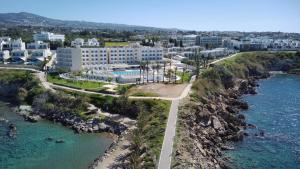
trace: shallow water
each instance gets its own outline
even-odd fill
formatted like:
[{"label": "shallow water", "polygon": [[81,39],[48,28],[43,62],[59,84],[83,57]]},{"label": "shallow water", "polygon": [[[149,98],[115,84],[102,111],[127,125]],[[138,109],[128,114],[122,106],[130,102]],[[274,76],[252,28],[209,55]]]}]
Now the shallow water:
[{"label": "shallow water", "polygon": [[[11,111],[11,109],[2,102],[0,102],[0,117],[7,119],[17,126],[17,133],[16,138],[10,138],[7,136],[8,124],[4,122],[0,122],[0,169],[86,169],[93,161],[97,157],[103,154],[112,142],[112,140],[100,134],[75,134],[72,130],[57,124],[44,120],[37,123],[32,123],[26,122],[17,114]],[[65,143],[55,143],[55,140],[58,140],[61,139],[65,141]],[[45,139],[50,137],[53,138],[53,141],[48,141]]]},{"label": "shallow water", "polygon": [[[242,99],[249,103],[250,109],[242,113],[246,116],[247,122],[256,125],[258,129],[246,129],[250,136],[246,137],[243,142],[236,143],[236,150],[225,153],[234,161],[233,168],[244,169],[251,169],[255,168],[264,169],[300,169],[300,76],[288,75],[276,75],[271,78],[259,81],[260,86],[258,89],[258,94],[253,96],[247,95]],[[264,131],[264,137],[259,137],[255,136],[255,133],[259,133],[260,131]]]}]

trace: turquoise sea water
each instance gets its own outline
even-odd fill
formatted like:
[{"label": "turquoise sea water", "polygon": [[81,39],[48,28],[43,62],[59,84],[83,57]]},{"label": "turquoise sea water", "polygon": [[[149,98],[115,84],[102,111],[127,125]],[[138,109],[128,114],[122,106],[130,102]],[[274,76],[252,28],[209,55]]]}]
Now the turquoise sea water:
[{"label": "turquoise sea water", "polygon": [[[300,76],[288,75],[276,75],[274,77],[260,81],[260,86],[258,89],[258,94],[253,96],[246,96],[242,99],[249,103],[250,107],[248,111],[242,112],[246,117],[247,122],[256,125],[258,129],[246,129],[250,136],[246,137],[243,142],[236,143],[236,150],[227,152],[227,155],[234,161],[233,168],[242,169],[300,169]],[[255,133],[259,133],[260,131],[264,131],[264,137],[259,137],[255,136]]]},{"label": "turquoise sea water", "polygon": [[[112,142],[112,140],[100,134],[75,134],[72,130],[57,124],[47,121],[43,121],[36,123],[25,122],[21,117],[11,111],[11,109],[2,102],[0,102],[0,117],[4,118],[9,120],[17,126],[17,138],[9,138],[7,135],[7,128],[8,124],[0,121],[0,169],[85,169],[92,163],[94,159],[100,155],[102,155]],[[63,139],[66,143],[56,143],[54,142],[59,139]],[[47,141],[48,136],[54,139],[53,141]]]}]

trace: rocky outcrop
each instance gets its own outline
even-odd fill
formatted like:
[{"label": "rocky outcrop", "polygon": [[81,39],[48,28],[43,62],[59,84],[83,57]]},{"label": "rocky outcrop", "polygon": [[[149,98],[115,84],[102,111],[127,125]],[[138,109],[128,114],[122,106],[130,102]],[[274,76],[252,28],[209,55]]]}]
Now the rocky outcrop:
[{"label": "rocky outcrop", "polygon": [[30,106],[21,105],[16,110],[17,113],[24,117],[25,120],[31,122],[36,122],[42,118],[48,119],[48,120],[60,123],[64,125],[65,126],[72,128],[76,133],[87,132],[107,132],[119,135],[127,129],[128,128],[124,125],[114,121],[107,118],[104,120],[94,119],[88,120],[84,120],[74,114],[70,113],[62,113],[58,112],[56,113],[42,112],[36,111]]}]

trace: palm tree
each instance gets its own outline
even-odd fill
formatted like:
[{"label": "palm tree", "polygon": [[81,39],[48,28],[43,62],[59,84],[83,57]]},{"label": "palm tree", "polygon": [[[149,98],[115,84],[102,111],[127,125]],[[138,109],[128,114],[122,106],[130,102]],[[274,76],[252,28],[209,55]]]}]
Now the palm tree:
[{"label": "palm tree", "polygon": [[167,77],[169,78],[169,83],[171,83],[172,73],[173,75],[173,70],[171,69],[169,69],[167,73]]},{"label": "palm tree", "polygon": [[152,64],[151,69],[152,67],[153,77],[153,83],[155,83],[155,73],[156,65],[154,64]]},{"label": "palm tree", "polygon": [[164,64],[163,69],[163,82],[166,82],[164,81],[165,77],[165,73],[166,67],[166,62],[164,60],[163,66]]},{"label": "palm tree", "polygon": [[206,65],[206,69],[207,68],[209,64],[209,60],[213,59],[212,58],[211,54],[209,53],[208,53]]},{"label": "palm tree", "polygon": [[195,58],[196,68],[196,78],[198,78],[200,69],[200,59],[201,55],[199,50],[197,50],[195,54]]},{"label": "palm tree", "polygon": [[149,83],[148,75],[149,73],[149,61],[147,59],[146,64],[146,71],[147,75],[146,73],[147,79],[147,83]]},{"label": "palm tree", "polygon": [[139,67],[140,71],[140,75],[139,84],[141,83],[142,73],[142,66],[143,66],[141,61],[140,60]]},{"label": "palm tree", "polygon": [[177,67],[175,67],[175,73],[174,71],[175,79],[175,85],[177,81],[177,76],[176,78],[177,72]]},{"label": "palm tree", "polygon": [[182,80],[182,83],[184,83],[184,79],[186,68],[185,66],[183,69],[181,80]]},{"label": "palm tree", "polygon": [[161,67],[159,63],[157,61],[156,65],[157,75],[157,83],[159,83],[159,77],[158,79],[159,73],[159,71]]},{"label": "palm tree", "polygon": [[170,68],[171,70],[172,62],[172,56],[170,54],[169,57],[170,61],[169,59]]},{"label": "palm tree", "polygon": [[143,71],[143,83],[144,85],[144,81],[145,71],[145,63],[143,61],[142,65],[143,63],[142,67]]}]

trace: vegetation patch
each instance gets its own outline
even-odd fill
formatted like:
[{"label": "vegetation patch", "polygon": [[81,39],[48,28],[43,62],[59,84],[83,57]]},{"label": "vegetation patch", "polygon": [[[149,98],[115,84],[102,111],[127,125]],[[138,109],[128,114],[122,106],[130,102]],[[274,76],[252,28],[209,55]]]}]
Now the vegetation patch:
[{"label": "vegetation patch", "polygon": [[0,95],[1,99],[9,101],[16,104],[32,104],[34,97],[44,92],[45,90],[39,85],[39,81],[36,77],[32,75],[30,71],[18,70],[0,70]]},{"label": "vegetation patch", "polygon": [[127,46],[130,44],[127,42],[105,42],[105,47],[109,47],[122,46]]},{"label": "vegetation patch", "polygon": [[135,93],[134,93],[130,96],[134,96],[147,97],[158,97],[159,95],[155,93],[145,92],[137,92]]},{"label": "vegetation patch", "polygon": [[83,89],[98,92],[103,91],[103,86],[106,84],[101,82],[88,81],[84,81],[78,80],[79,81],[73,80],[71,80],[60,78],[58,74],[48,74],[47,78],[48,82],[50,82],[57,85],[61,85],[63,86],[70,87],[78,89]]}]

